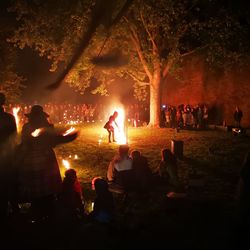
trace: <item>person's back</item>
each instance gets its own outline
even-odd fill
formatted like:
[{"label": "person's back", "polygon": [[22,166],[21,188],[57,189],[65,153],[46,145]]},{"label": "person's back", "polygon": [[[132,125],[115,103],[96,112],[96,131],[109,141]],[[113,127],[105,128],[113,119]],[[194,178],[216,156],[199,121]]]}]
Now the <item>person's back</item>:
[{"label": "person's back", "polygon": [[132,183],[131,179],[132,179],[133,172],[132,174],[132,161],[130,157],[126,157],[120,159],[114,163],[114,177],[113,182],[121,186],[126,189],[130,189]]},{"label": "person's back", "polygon": [[174,155],[169,149],[163,149],[161,152],[162,156],[162,160],[161,161],[158,169],[160,177],[166,180],[169,184],[175,188],[178,188],[179,186],[178,173],[176,157]]},{"label": "person's back", "polygon": [[133,163],[132,167],[133,169],[135,186],[140,190],[143,191],[148,190],[151,185],[152,177],[152,173],[148,163],[148,161],[146,157],[142,156],[140,152],[136,150],[134,150],[133,152],[132,150],[131,156]]},{"label": "person's back", "polygon": [[110,163],[108,169],[107,175],[108,181],[118,185],[126,190],[127,190],[131,188],[132,180],[132,174],[133,176],[132,169],[132,159],[129,157],[128,152],[129,149],[127,145],[120,145],[119,150],[119,155],[114,157]]},{"label": "person's back", "polygon": [[4,112],[3,108],[1,106],[0,111],[0,144],[3,145],[4,145],[11,136],[15,135],[17,128],[16,130],[16,125],[14,116],[8,113]]},{"label": "person's back", "polygon": [[63,180],[62,187],[62,192],[59,200],[62,206],[62,210],[64,210],[66,216],[70,217],[74,219],[78,216],[83,216],[84,214],[84,201],[83,199],[81,186],[79,182],[76,173],[77,172],[73,169],[69,169],[65,171],[65,176]]},{"label": "person's back", "polygon": [[94,201],[94,205],[92,213],[90,215],[94,220],[98,222],[105,223],[111,222],[114,216],[115,209],[113,196],[112,195],[108,188],[108,184],[104,179],[100,178],[95,178],[93,182],[94,182],[94,188],[96,192],[96,197]]},{"label": "person's back", "polygon": [[4,111],[3,105],[5,104],[5,95],[2,93],[0,93],[0,220],[2,221],[7,218],[7,211],[9,196],[10,189],[13,181],[13,156],[15,145],[15,138],[17,131],[16,124],[14,116]]}]

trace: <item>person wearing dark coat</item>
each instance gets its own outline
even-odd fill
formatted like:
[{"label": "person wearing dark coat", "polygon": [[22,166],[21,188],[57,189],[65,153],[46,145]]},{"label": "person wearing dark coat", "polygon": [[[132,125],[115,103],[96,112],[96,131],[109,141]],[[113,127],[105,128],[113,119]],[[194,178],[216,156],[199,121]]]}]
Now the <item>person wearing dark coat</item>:
[{"label": "person wearing dark coat", "polygon": [[15,145],[16,140],[17,130],[15,119],[13,115],[4,111],[4,106],[6,99],[5,95],[2,93],[0,93],[0,221],[6,221],[8,214],[8,205],[11,186],[12,180],[12,176],[11,178],[12,173],[13,161],[12,162]]},{"label": "person wearing dark coat", "polygon": [[95,192],[96,192],[96,196],[94,200],[94,204],[93,209],[89,216],[95,221],[101,223],[108,223],[112,221],[114,217],[115,208],[113,196],[111,192],[109,191],[109,187],[107,181],[99,177],[97,177],[92,180]]},{"label": "person wearing dark coat", "polygon": [[152,172],[149,166],[147,158],[141,154],[141,152],[137,150],[131,151],[132,165],[134,180],[134,187],[139,191],[145,191],[150,189],[151,188],[152,180]]},{"label": "person wearing dark coat", "polygon": [[62,190],[62,181],[58,164],[55,153],[53,149],[56,145],[73,141],[77,138],[78,132],[74,132],[67,135],[57,134],[53,125],[48,120],[49,115],[43,111],[43,107],[39,105],[35,105],[31,107],[31,112],[27,114],[28,122],[22,126],[21,139],[22,139],[19,151],[19,170],[18,174],[19,186],[19,196],[21,200],[31,203],[31,213],[35,220],[38,220],[54,216],[55,200]]},{"label": "person wearing dark coat", "polygon": [[237,106],[236,106],[234,114],[234,118],[235,126],[236,128],[240,128],[241,126],[241,122],[243,115],[243,113],[241,109]]},{"label": "person wearing dark coat", "polygon": [[165,148],[161,150],[161,156],[162,158],[158,167],[158,173],[161,179],[174,188],[174,189],[178,189],[180,185],[178,175],[178,171],[177,160],[175,156],[171,151],[170,149]]},{"label": "person wearing dark coat", "polygon": [[62,191],[59,197],[59,203],[60,207],[59,209],[62,215],[64,220],[68,220],[72,221],[83,218],[85,212],[84,209],[84,201],[82,193],[82,188],[80,183],[78,179],[76,171],[74,169],[70,168],[65,171],[65,176],[63,180],[62,187]]}]

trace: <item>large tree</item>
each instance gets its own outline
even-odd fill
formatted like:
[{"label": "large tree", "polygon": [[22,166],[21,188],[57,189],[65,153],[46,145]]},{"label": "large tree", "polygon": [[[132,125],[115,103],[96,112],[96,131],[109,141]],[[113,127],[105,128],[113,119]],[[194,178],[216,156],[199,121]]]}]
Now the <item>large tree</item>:
[{"label": "large tree", "polygon": [[[248,28],[240,19],[234,8],[230,5],[230,1],[207,0],[139,0],[129,1],[129,7],[112,26],[112,19],[128,1],[122,0],[116,1],[108,0],[107,4],[109,12],[105,8],[100,20],[92,19],[98,17],[93,14],[101,0],[83,1],[79,0],[49,1],[32,0],[27,4],[23,1],[17,2],[12,9],[18,13],[21,24],[10,41],[21,47],[29,46],[37,50],[42,56],[46,56],[53,61],[51,70],[55,70],[58,63],[63,62],[73,68],[66,76],[66,81],[83,93],[86,88],[90,86],[92,76],[99,80],[100,85],[92,92],[96,93],[107,94],[107,89],[117,75],[121,77],[129,77],[135,81],[135,94],[141,101],[149,92],[150,104],[150,126],[159,126],[160,122],[161,88],[168,75],[174,72],[183,58],[198,53],[206,57],[207,62],[216,67],[229,66],[234,62],[240,63],[247,46],[244,42],[245,32]],[[86,39],[86,34],[89,35],[89,27],[93,27],[93,21],[95,25],[87,46],[83,50],[79,50],[79,44],[85,45]],[[77,62],[72,64],[72,58],[78,58]]]},{"label": "large tree", "polygon": [[[136,82],[141,86],[149,85],[150,101],[150,126],[159,126],[160,121],[161,91],[162,83],[167,80],[168,75],[173,73],[183,59],[189,56],[197,54],[204,56],[209,65],[221,70],[231,68],[237,64],[246,63],[243,59],[244,53],[249,52],[249,46],[245,39],[249,28],[244,27],[235,8],[237,6],[229,4],[230,1],[223,2],[219,1],[204,1],[200,0],[188,1],[179,0],[174,1],[168,0],[159,0],[157,1],[147,0],[137,1],[134,2],[134,6],[124,18],[124,26],[128,31],[127,33],[132,43],[133,49],[129,51],[135,51],[135,57],[140,64],[133,63],[134,69],[130,67],[130,74],[136,81],[138,76],[137,72],[141,72],[141,79]],[[139,68],[134,66],[142,66]]]},{"label": "large tree", "polygon": [[[0,92],[3,92],[6,96],[8,102],[14,102],[18,101],[24,87],[23,82],[25,79],[16,72],[16,67],[15,63],[17,58],[17,52],[7,41],[8,36],[10,35],[14,27],[14,23],[10,21],[12,19],[4,13],[4,9],[1,9],[0,12]],[[7,7],[4,4],[3,7]]]}]

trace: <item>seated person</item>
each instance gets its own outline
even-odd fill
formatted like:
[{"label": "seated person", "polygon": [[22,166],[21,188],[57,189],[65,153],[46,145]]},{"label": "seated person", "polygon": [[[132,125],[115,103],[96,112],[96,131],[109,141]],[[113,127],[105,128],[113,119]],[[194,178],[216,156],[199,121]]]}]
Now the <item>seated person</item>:
[{"label": "seated person", "polygon": [[93,210],[89,215],[90,218],[97,222],[103,223],[107,223],[112,221],[114,214],[114,202],[112,194],[109,190],[107,181],[99,177],[93,179],[92,184],[93,182],[93,188],[96,192],[96,196],[94,200],[94,205]]},{"label": "seated person", "polygon": [[120,145],[118,155],[115,156],[110,163],[108,167],[107,176],[108,180],[110,183],[110,188],[119,189],[126,191],[130,190],[132,188],[133,184],[132,159],[128,156],[129,149],[128,145]]},{"label": "seated person", "polygon": [[179,181],[178,176],[177,161],[175,155],[168,149],[163,149],[161,152],[162,158],[158,168],[158,173],[162,180],[165,181],[171,186],[175,189],[179,187]]},{"label": "seated person", "polygon": [[134,180],[136,184],[136,187],[139,191],[143,191],[148,190],[151,185],[152,179],[152,173],[150,168],[148,162],[147,158],[142,155],[140,151],[135,150],[131,152],[131,157],[133,162],[132,167],[134,176]]},{"label": "seated person", "polygon": [[84,201],[82,193],[82,188],[78,180],[76,172],[74,169],[69,169],[65,171],[65,176],[63,180],[62,192],[60,196],[59,197],[59,201],[62,209],[62,213],[66,213],[62,216],[68,216],[68,218],[75,218],[80,217],[84,215]]}]

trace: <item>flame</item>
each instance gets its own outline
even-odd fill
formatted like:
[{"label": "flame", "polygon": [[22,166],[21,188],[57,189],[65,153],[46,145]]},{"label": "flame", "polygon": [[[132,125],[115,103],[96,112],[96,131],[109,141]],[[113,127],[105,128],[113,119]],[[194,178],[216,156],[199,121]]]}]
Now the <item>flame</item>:
[{"label": "flame", "polygon": [[66,169],[70,169],[70,164],[68,160],[66,160],[62,159],[62,163],[63,165]]},{"label": "flame", "polygon": [[13,115],[15,118],[17,129],[18,132],[20,128],[20,120],[18,114],[19,110],[20,112],[20,107],[14,107],[12,110]]},{"label": "flame", "polygon": [[34,130],[31,134],[33,137],[37,137],[45,130],[43,128],[39,128],[39,129]]},{"label": "flame", "polygon": [[102,142],[102,139],[99,139],[98,142],[99,146]]},{"label": "flame", "polygon": [[74,127],[71,127],[63,133],[63,136],[66,136],[76,130],[75,129]]},{"label": "flame", "polygon": [[76,153],[74,156],[74,159],[78,159],[78,155]]},{"label": "flame", "polygon": [[125,112],[123,108],[117,108],[113,111],[117,111],[118,113],[118,117],[116,118],[116,122],[118,126],[118,128],[115,126],[114,125],[115,131],[115,138],[117,142],[117,144],[121,145],[122,144],[126,144],[127,142],[127,137],[125,131]]}]

